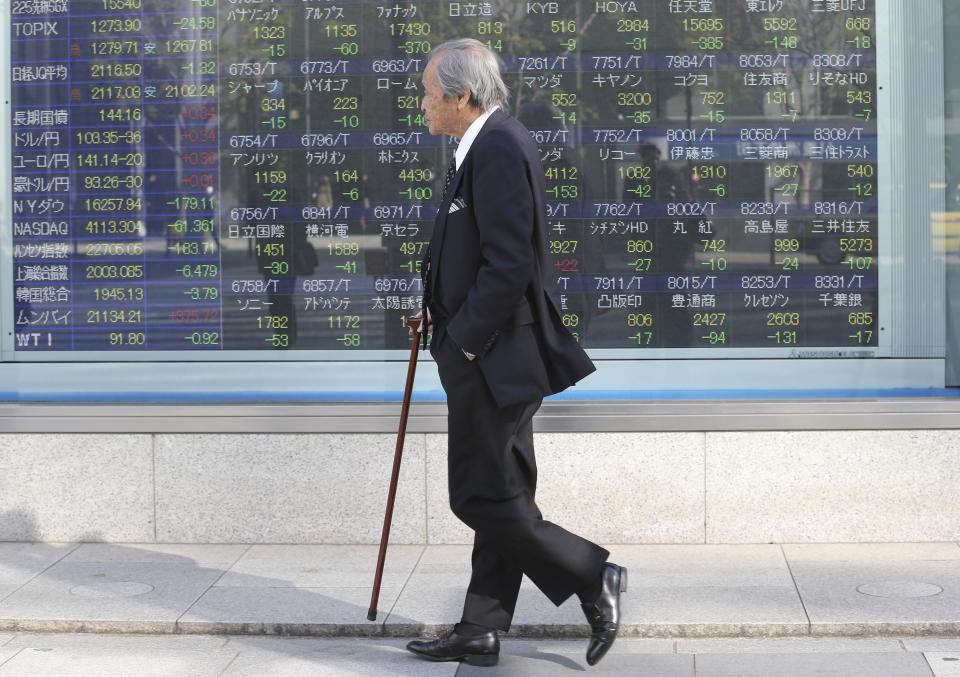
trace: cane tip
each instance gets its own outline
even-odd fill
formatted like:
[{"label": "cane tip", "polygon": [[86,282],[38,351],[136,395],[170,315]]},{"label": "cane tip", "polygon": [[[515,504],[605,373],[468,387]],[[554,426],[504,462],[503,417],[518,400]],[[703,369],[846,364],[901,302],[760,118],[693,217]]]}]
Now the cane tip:
[{"label": "cane tip", "polygon": [[370,621],[375,621],[377,617],[377,610],[372,608],[368,610],[367,616],[367,620]]}]

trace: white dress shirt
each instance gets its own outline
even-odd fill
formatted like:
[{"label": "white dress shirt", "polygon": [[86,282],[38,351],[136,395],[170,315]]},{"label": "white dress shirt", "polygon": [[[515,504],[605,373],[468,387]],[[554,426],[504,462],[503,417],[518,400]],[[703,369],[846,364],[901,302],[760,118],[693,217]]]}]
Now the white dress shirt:
[{"label": "white dress shirt", "polygon": [[488,118],[492,113],[499,109],[499,105],[495,105],[491,109],[486,111],[471,123],[460,140],[455,152],[456,168],[459,170],[473,142]]}]

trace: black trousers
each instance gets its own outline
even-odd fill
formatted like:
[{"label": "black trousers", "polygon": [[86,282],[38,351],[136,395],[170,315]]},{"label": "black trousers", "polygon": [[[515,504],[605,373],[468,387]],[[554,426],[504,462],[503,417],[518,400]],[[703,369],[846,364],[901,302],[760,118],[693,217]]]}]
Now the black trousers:
[{"label": "black trousers", "polygon": [[471,579],[467,590],[462,621],[507,631],[510,627],[523,574],[527,576],[556,606],[595,581],[610,552],[542,518],[535,502],[537,472],[533,442],[532,418],[543,400],[502,408],[497,407],[476,362],[470,361],[440,327],[431,348],[448,401],[448,477],[450,506],[456,516],[474,531]]}]

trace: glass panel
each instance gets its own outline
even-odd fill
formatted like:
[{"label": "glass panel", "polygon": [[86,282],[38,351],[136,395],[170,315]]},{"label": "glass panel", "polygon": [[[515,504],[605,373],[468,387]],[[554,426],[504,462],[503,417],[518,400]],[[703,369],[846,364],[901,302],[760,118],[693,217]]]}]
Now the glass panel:
[{"label": "glass panel", "polygon": [[[11,284],[0,303],[4,362],[48,362],[69,382],[108,392],[117,378],[138,377],[175,389],[176,378],[151,362],[199,362],[193,370],[216,393],[234,386],[230,366],[215,361],[329,361],[320,391],[340,392],[354,361],[375,364],[407,359],[405,318],[420,309],[420,268],[455,139],[430,137],[420,119],[420,77],[431,47],[450,37],[477,37],[501,54],[512,96],[509,110],[527,125],[542,154],[546,184],[550,265],[564,321],[601,366],[590,387],[599,393],[644,390],[941,387],[944,350],[943,174],[941,9],[938,2],[911,6],[891,0],[700,0],[529,2],[376,2],[239,4],[205,0],[52,0],[11,3],[8,30],[12,109],[13,202],[0,219],[0,271]],[[380,382],[363,369],[354,373],[357,392],[378,391]],[[41,372],[24,365],[15,372],[28,390]],[[266,387],[258,375],[250,390]]]}]

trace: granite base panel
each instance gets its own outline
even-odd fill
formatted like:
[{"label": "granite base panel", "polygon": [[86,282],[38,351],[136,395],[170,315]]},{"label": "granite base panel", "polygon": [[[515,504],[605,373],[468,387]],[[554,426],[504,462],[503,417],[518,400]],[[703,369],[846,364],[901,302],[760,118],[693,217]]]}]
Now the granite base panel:
[{"label": "granite base panel", "polygon": [[[960,534],[960,430],[575,433],[538,433],[540,507],[577,532],[606,543],[823,543],[956,541]],[[4,434],[0,438],[6,488],[0,492],[0,541],[187,543],[264,543],[375,544],[379,542],[395,438],[386,434],[205,434],[148,435]],[[445,502],[445,435],[411,433],[407,437],[390,542],[401,544],[471,543],[471,534],[451,516]]]}]

